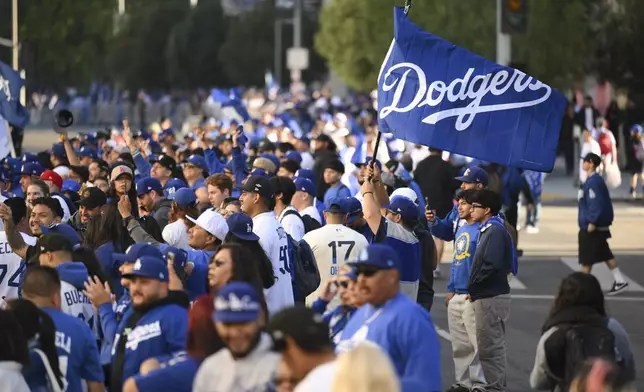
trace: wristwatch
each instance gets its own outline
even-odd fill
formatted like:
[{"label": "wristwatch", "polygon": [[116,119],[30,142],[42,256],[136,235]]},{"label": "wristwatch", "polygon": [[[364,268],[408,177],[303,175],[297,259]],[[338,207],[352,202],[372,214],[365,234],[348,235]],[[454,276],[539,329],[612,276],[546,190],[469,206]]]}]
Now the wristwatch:
[{"label": "wristwatch", "polygon": [[123,223],[124,226],[127,227],[129,223],[133,218],[134,220],[134,217],[132,216],[127,216],[129,217],[125,218],[122,219]]}]

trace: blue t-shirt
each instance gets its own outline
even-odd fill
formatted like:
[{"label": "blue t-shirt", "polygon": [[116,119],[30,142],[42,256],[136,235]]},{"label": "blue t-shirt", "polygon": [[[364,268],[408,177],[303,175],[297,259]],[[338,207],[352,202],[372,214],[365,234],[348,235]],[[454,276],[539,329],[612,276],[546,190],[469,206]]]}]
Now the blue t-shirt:
[{"label": "blue t-shirt", "polygon": [[171,385],[174,392],[191,392],[194,379],[201,361],[182,353],[170,359],[167,363],[162,363],[160,368],[143,375],[137,374],[134,378],[137,388],[139,392],[154,392],[166,390],[167,386]]},{"label": "blue t-shirt", "polygon": [[454,257],[451,265],[450,280],[447,286],[448,292],[452,292],[460,294],[467,294],[468,290],[469,278],[472,261],[474,256],[480,232],[478,222],[471,224],[465,224],[458,228],[455,236],[454,245]]}]

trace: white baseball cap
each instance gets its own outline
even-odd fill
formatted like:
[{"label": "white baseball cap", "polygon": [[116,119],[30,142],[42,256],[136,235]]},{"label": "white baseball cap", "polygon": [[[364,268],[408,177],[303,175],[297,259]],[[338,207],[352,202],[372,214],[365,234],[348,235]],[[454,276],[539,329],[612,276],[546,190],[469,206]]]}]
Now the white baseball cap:
[{"label": "white baseball cap", "polygon": [[417,205],[418,205],[418,197],[416,192],[412,189],[408,187],[403,187],[395,190],[394,190],[390,196],[390,200],[391,199],[396,196],[400,196],[405,197],[413,202]]},{"label": "white baseball cap", "polygon": [[218,240],[223,240],[227,234],[229,230],[228,225],[224,217],[220,214],[212,209],[209,209],[204,212],[196,219],[189,216],[185,217],[192,222],[205,230],[209,233],[215,236]]}]

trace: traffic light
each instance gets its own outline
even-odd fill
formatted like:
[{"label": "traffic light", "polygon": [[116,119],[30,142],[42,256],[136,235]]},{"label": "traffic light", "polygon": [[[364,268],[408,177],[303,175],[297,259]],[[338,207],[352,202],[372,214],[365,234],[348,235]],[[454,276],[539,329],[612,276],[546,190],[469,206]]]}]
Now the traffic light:
[{"label": "traffic light", "polygon": [[503,34],[516,35],[525,34],[527,30],[528,17],[527,4],[528,0],[501,0],[501,18],[502,16],[501,30]]}]

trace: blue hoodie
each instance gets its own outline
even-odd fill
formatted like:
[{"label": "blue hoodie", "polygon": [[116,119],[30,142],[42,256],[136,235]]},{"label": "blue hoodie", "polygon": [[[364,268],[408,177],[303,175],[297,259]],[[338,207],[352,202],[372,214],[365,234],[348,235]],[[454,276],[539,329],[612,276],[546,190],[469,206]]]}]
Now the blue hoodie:
[{"label": "blue hoodie", "polygon": [[[430,316],[427,311],[403,294],[399,293],[385,304],[377,308],[368,304],[357,310],[349,320],[342,334],[341,341],[338,347],[338,351],[345,351],[351,349],[354,345],[366,340],[376,344],[388,354],[401,381],[402,391],[407,392],[416,392],[420,391],[435,392],[442,392],[441,375],[441,362],[440,345],[437,334]],[[355,341],[351,341],[355,335]]]},{"label": "blue hoodie", "polygon": [[330,336],[334,344],[337,345],[340,341],[343,331],[352,315],[354,314],[356,309],[347,307],[339,306],[327,312],[327,307],[329,302],[319,298],[312,304],[311,308],[317,313],[323,316],[323,319],[330,329]]},{"label": "blue hoodie", "polygon": [[85,266],[82,262],[66,262],[55,266],[58,272],[62,283],[61,288],[62,311],[67,314],[82,319],[90,328],[94,333],[97,340],[100,340],[100,327],[96,313],[93,308],[89,299],[82,293],[85,289],[84,285],[89,277],[88,272]]},{"label": "blue hoodie", "polygon": [[121,324],[125,318],[126,313],[131,312],[131,299],[127,290],[124,290],[123,295],[114,303],[109,303],[103,304],[98,307],[98,311],[101,324],[101,328],[103,333],[103,338],[101,346],[101,351],[100,355],[102,364],[107,364],[111,363],[112,349],[117,331],[121,326]]},{"label": "blue hoodie", "polygon": [[454,258],[451,265],[450,280],[447,286],[448,292],[460,294],[468,294],[468,283],[473,256],[476,250],[479,234],[479,223],[465,224],[458,228],[454,242]]}]

